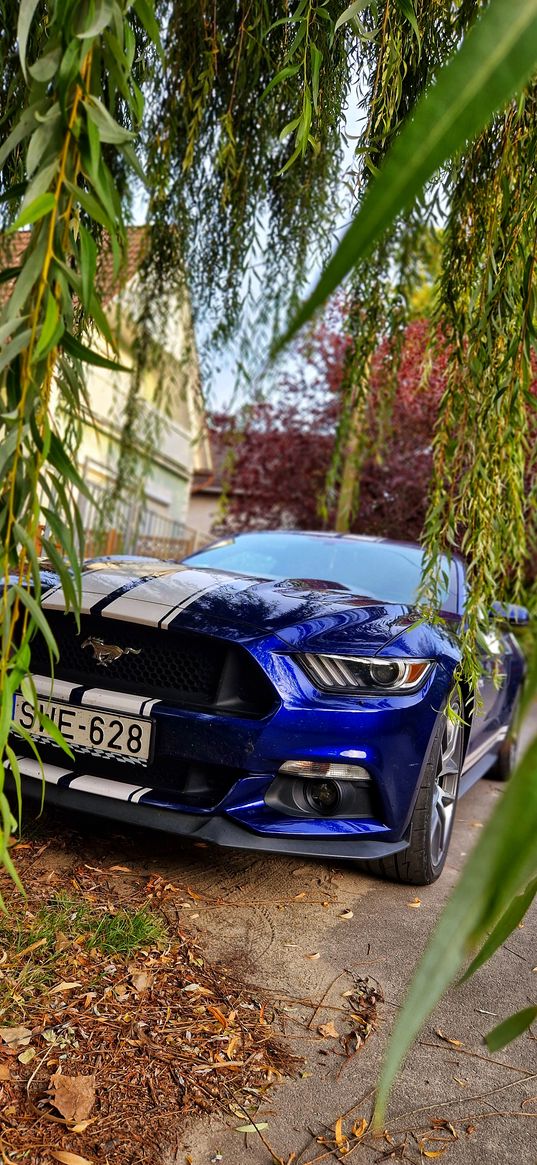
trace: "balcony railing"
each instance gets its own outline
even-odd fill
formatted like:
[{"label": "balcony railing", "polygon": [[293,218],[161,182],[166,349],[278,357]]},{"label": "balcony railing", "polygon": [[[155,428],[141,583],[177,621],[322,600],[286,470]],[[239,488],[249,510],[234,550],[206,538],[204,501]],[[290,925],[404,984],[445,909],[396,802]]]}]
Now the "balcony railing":
[{"label": "balcony railing", "polygon": [[105,555],[137,555],[179,561],[187,555],[208,544],[211,538],[177,520],[170,519],[150,509],[143,501],[119,502],[115,505],[113,517],[110,522],[104,522],[102,516],[102,506],[105,499],[105,489],[94,485],[92,489],[92,498],[80,497],[79,504],[85,535],[84,556],[90,558]]}]

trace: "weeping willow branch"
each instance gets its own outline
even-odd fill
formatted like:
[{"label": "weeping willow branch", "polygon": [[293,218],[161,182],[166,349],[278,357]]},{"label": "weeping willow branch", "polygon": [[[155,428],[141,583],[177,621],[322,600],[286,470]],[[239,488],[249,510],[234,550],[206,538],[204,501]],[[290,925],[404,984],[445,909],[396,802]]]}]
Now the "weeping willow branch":
[{"label": "weeping willow branch", "polygon": [[[0,318],[0,419],[2,482],[0,497],[1,573],[0,619],[2,628],[0,659],[0,860],[17,879],[6,845],[14,823],[3,788],[4,766],[7,760],[20,790],[20,772],[13,743],[19,735],[40,759],[32,736],[12,718],[14,698],[19,689],[33,705],[37,723],[68,751],[55,725],[39,705],[31,673],[31,646],[36,632],[45,638],[53,664],[58,651],[39,601],[41,593],[40,543],[63,589],[67,609],[79,610],[82,528],[74,494],[87,492],[73,462],[79,423],[85,401],[83,361],[114,369],[116,362],[85,344],[87,336],[113,348],[113,338],[95,287],[97,245],[103,229],[108,233],[118,271],[125,239],[121,208],[108,163],[113,145],[127,164],[138,166],[131,147],[132,129],[141,115],[140,96],[131,71],[136,33],[143,39],[148,35],[134,14],[132,27],[127,16],[131,5],[114,1],[86,11],[73,0],[51,13],[46,3],[22,0],[17,29],[8,23],[1,45],[4,51],[10,34],[18,39],[19,73],[9,60],[8,114],[12,115],[11,130],[0,152],[6,221],[20,257],[19,267],[6,266],[1,279],[11,288]],[[29,91],[21,112],[9,104],[27,83]],[[124,126],[113,117],[119,105]],[[52,410],[52,385],[57,399]]]}]

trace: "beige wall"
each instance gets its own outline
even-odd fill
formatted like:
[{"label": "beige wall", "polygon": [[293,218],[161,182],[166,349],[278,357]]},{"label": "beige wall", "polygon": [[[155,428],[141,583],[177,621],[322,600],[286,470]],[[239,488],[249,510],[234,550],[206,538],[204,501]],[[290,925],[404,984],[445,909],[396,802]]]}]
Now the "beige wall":
[{"label": "beige wall", "polygon": [[188,526],[206,535],[211,535],[213,524],[218,521],[220,517],[219,502],[219,496],[195,493],[190,496],[188,511],[187,522]]}]

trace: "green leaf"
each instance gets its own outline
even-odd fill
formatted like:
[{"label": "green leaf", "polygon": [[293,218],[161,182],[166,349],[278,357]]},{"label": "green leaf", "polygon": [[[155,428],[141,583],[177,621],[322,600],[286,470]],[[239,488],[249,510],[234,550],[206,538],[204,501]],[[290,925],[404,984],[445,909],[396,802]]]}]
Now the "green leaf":
[{"label": "green leaf", "polygon": [[26,52],[29,33],[32,22],[39,0],[20,0],[17,30],[17,37],[19,54],[23,75],[27,81],[26,58]]},{"label": "green leaf", "polygon": [[81,298],[84,306],[88,311],[93,291],[96,272],[97,253],[97,249],[95,241],[90,233],[83,224],[80,224],[80,262],[81,284]]},{"label": "green leaf", "polygon": [[115,232],[109,217],[104,209],[95,197],[80,187],[72,184],[70,181],[66,181],[66,186],[73,195],[76,200],[93,220],[99,223],[106,228],[111,236]]},{"label": "green leaf", "polygon": [[19,313],[26,304],[32,289],[39,278],[42,268],[42,262],[46,251],[47,239],[45,231],[40,231],[37,240],[32,239],[25,253],[22,268],[9,298],[2,312],[2,320],[13,320],[14,330],[20,322]]},{"label": "green leaf", "polygon": [[396,3],[400,10],[409,22],[415,34],[418,45],[419,51],[421,54],[421,37],[414,7],[413,0],[396,0]]},{"label": "green leaf", "polygon": [[537,62],[537,0],[490,0],[489,6],[482,13],[453,57],[439,73],[436,81],[417,103],[412,118],[405,123],[394,143],[378,176],[367,189],[361,208],[322,274],[312,294],[294,317],[286,334],[275,346],[276,352],[289,341],[342,282],[356,264],[363,261],[394,220],[412,204],[429,178],[488,123],[493,113],[504,105],[526,82]]},{"label": "green leaf", "polygon": [[13,525],[13,530],[15,538],[25,549],[30,563],[35,591],[39,594],[40,590],[40,570],[35,543],[24,528],[17,521]]},{"label": "green leaf", "polygon": [[505,915],[514,896],[522,893],[537,874],[537,853],[535,842],[537,831],[537,739],[527,750],[480,835],[479,840],[467,861],[459,880],[439,920],[410,985],[403,1008],[399,1012],[389,1045],[379,1086],[375,1122],[382,1127],[389,1090],[403,1058],[425,1020],[447,987],[457,975],[468,957]]},{"label": "green leaf", "polygon": [[62,477],[74,485],[86,496],[90,496],[88,488],[72,461],[72,460],[67,454],[57,434],[52,430],[50,436],[50,442],[49,461]]},{"label": "green leaf", "polygon": [[120,126],[111,115],[103,103],[97,97],[89,96],[84,103],[87,114],[98,130],[102,142],[120,145],[133,140],[134,134]]},{"label": "green leaf", "polygon": [[70,759],[74,760],[74,756],[72,751],[59,729],[52,719],[45,712],[39,712],[39,718],[40,724],[62,750],[68,755]]},{"label": "green leaf", "polygon": [[147,186],[148,176],[144,171],[132,145],[130,143],[126,143],[121,148],[121,152],[137,176],[144,186]]},{"label": "green leaf", "polygon": [[261,96],[262,101],[276,85],[296,75],[301,69],[301,64],[286,65],[272,78]]},{"label": "green leaf", "polygon": [[19,120],[10,134],[0,149],[0,169],[2,168],[8,156],[33,130],[36,124],[36,114],[45,108],[48,103],[46,98],[34,103],[23,111]]},{"label": "green leaf", "polygon": [[47,82],[51,80],[56,73],[61,57],[61,47],[56,47],[41,57],[30,67],[28,71],[33,78],[39,82]]},{"label": "green leaf", "polygon": [[495,928],[489,935],[478,954],[467,969],[462,977],[461,982],[463,982],[474,974],[505,941],[518,925],[523,918],[537,893],[537,879],[531,881],[523,893],[515,897],[499,920]]},{"label": "green leaf", "polygon": [[370,0],[355,0],[340,16],[336,22],[333,30],[336,31],[346,23],[352,21],[357,14],[368,6]]},{"label": "green leaf", "polygon": [[159,27],[155,18],[153,5],[147,0],[134,0],[133,8],[137,16],[148,35],[156,47],[160,57],[163,58],[163,49],[161,40]]},{"label": "green leaf", "polygon": [[58,661],[59,655],[57,646],[51,630],[40,607],[29,591],[18,584],[13,584],[13,588],[22,603],[28,610],[36,626],[41,632],[54,659]]},{"label": "green leaf", "polygon": [[44,552],[56,571],[59,577],[64,595],[67,609],[72,608],[76,609],[79,604],[72,576],[65,561],[59,553],[54,543],[49,538],[43,538],[42,543]]},{"label": "green leaf", "polygon": [[131,369],[107,358],[99,353],[84,345],[70,333],[66,331],[62,338],[62,347],[74,357],[87,363],[114,371],[131,372]]},{"label": "green leaf", "polygon": [[7,233],[13,233],[25,226],[29,225],[37,221],[53,211],[55,204],[55,197],[53,193],[45,193],[40,195],[29,205],[24,209],[9,229]]},{"label": "green leaf", "polygon": [[9,463],[14,453],[17,446],[19,436],[17,427],[13,427],[6,437],[4,436],[0,445],[0,480],[3,482],[8,471]]},{"label": "green leaf", "polygon": [[319,85],[320,81],[320,69],[323,59],[323,54],[314,43],[310,43],[311,65],[311,82],[313,106],[316,113],[318,110]]},{"label": "green leaf", "polygon": [[33,364],[47,354],[50,349],[55,346],[62,334],[64,326],[60,316],[58,305],[54,296],[49,291],[46,305],[45,316],[41,328],[38,341],[34,350],[32,359]]},{"label": "green leaf", "polygon": [[114,12],[115,6],[113,0],[97,0],[93,16],[88,25],[81,31],[77,31],[76,36],[80,39],[84,39],[98,36],[108,25]]},{"label": "green leaf", "polygon": [[0,351],[0,371],[9,364],[16,356],[20,354],[29,343],[31,335],[31,329],[26,329],[19,333],[4,347]]},{"label": "green leaf", "polygon": [[57,78],[57,87],[60,104],[65,117],[66,115],[66,101],[68,92],[71,85],[79,74],[82,55],[84,50],[82,44],[75,39],[70,40],[60,63]]},{"label": "green leaf", "polygon": [[58,159],[54,158],[50,163],[39,170],[32,181],[28,184],[24,198],[21,205],[21,212],[39,196],[48,191],[56,174],[58,167]]},{"label": "green leaf", "polygon": [[485,1038],[489,1051],[496,1052],[512,1041],[528,1029],[537,1017],[537,1006],[530,1006],[514,1014],[491,1030]]},{"label": "green leaf", "polygon": [[59,147],[61,140],[61,131],[62,116],[59,104],[55,102],[48,112],[46,117],[38,126],[31,137],[28,147],[26,159],[26,166],[27,172],[30,177],[46,155],[47,151],[54,150],[55,154],[59,153]]}]

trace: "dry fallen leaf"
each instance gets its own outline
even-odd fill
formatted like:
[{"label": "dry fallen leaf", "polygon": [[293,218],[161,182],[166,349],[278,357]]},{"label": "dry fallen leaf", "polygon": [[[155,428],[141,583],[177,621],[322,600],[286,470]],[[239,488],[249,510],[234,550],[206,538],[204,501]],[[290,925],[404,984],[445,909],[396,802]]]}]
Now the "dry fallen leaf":
[{"label": "dry fallen leaf", "polygon": [[416,909],[421,907],[421,901],[420,899],[416,897],[411,901],[407,903],[407,906],[411,908],[415,908]]},{"label": "dry fallen leaf", "polygon": [[317,960],[321,957],[319,952],[314,952],[316,953],[305,954],[305,956],[304,957],[312,961]]},{"label": "dry fallen leaf", "polygon": [[66,991],[72,990],[80,987],[83,985],[77,981],[62,981],[50,990],[50,994],[60,993]]},{"label": "dry fallen leaf", "polygon": [[57,1071],[51,1078],[49,1088],[53,1091],[52,1102],[67,1122],[77,1124],[86,1120],[90,1114],[95,1102],[95,1076],[67,1076]]},{"label": "dry fallen leaf", "polygon": [[93,1162],[87,1158],[71,1152],[63,1150],[47,1150],[51,1157],[65,1165],[93,1165]]},{"label": "dry fallen leaf", "polygon": [[108,872],[119,872],[132,873],[133,871],[128,867],[121,865],[112,865],[108,870]]},{"label": "dry fallen leaf", "polygon": [[304,899],[306,896],[306,892],[301,892],[293,896],[293,901],[298,901]]},{"label": "dry fallen leaf", "polygon": [[0,1027],[0,1036],[2,1040],[10,1046],[19,1044],[22,1046],[28,1045],[32,1034],[31,1030],[24,1026],[20,1025],[13,1027]]},{"label": "dry fallen leaf", "polygon": [[361,1120],[355,1122],[352,1127],[352,1132],[355,1137],[359,1138],[363,1136],[368,1127],[368,1121],[364,1118],[359,1119]]},{"label": "dry fallen leaf", "polygon": [[0,1081],[9,1081],[11,1078],[9,1066],[6,1064],[0,1064]]},{"label": "dry fallen leaf", "polygon": [[152,981],[152,976],[147,972],[142,971],[131,975],[131,980],[134,990],[139,994],[145,991],[150,985]]},{"label": "dry fallen leaf", "polygon": [[319,1025],[317,1029],[318,1033],[322,1036],[326,1038],[332,1038],[339,1039],[339,1033],[332,1022],[328,1023]]},{"label": "dry fallen leaf", "polygon": [[435,1034],[441,1039],[445,1042],[452,1046],[457,1047],[462,1047],[462,1041],[448,1036],[440,1029],[435,1029]]},{"label": "dry fallen leaf", "polygon": [[340,917],[343,919],[352,919],[354,916],[353,911],[349,909],[348,909],[341,912]]},{"label": "dry fallen leaf", "polygon": [[79,1134],[83,1132],[93,1123],[94,1123],[97,1118],[98,1117],[95,1117],[82,1121],[70,1127],[69,1131]]},{"label": "dry fallen leaf", "polygon": [[342,1130],[343,1117],[339,1117],[335,1124],[334,1131],[334,1136],[338,1150],[343,1156],[348,1152],[350,1147],[348,1139]]},{"label": "dry fallen leaf", "polygon": [[24,1051],[19,1054],[18,1059],[21,1063],[25,1065],[31,1062],[35,1057],[37,1053],[35,1047],[31,1046],[26,1047]]},{"label": "dry fallen leaf", "polygon": [[264,1130],[269,1127],[267,1122],[256,1122],[255,1124],[251,1123],[240,1125],[242,1126],[237,1126],[235,1131],[238,1131],[242,1133],[254,1133],[260,1130]]},{"label": "dry fallen leaf", "polygon": [[431,1123],[432,1127],[437,1128],[445,1129],[450,1132],[452,1136],[455,1140],[459,1139],[458,1134],[455,1129],[452,1123],[445,1118],[432,1118]]}]

